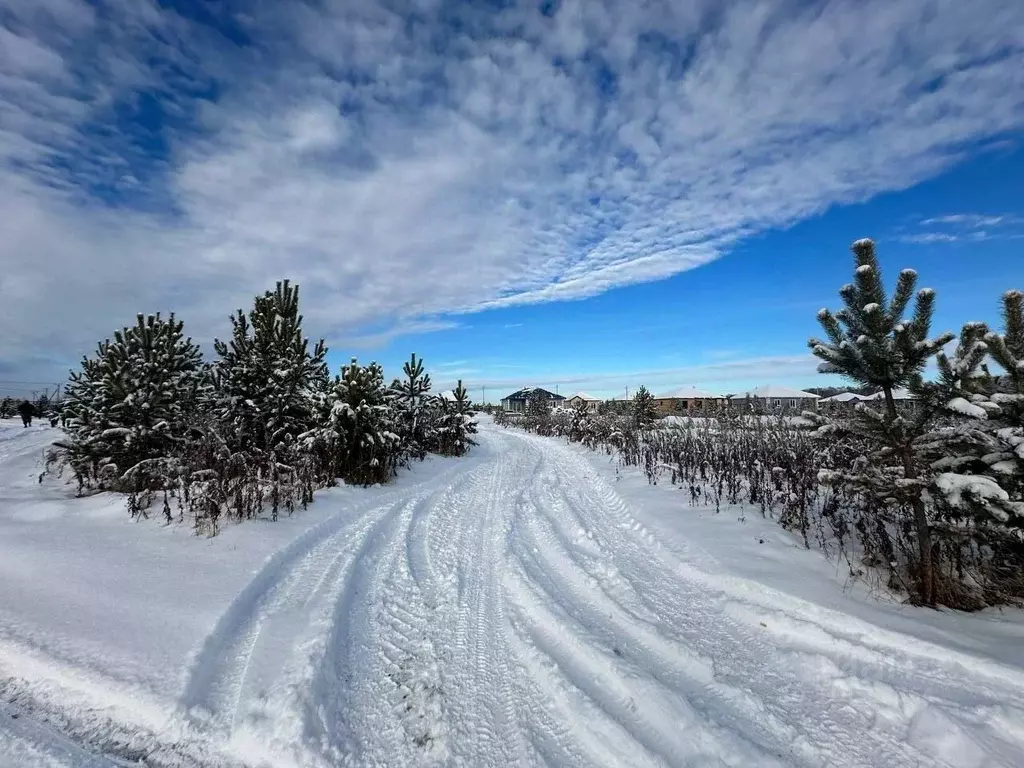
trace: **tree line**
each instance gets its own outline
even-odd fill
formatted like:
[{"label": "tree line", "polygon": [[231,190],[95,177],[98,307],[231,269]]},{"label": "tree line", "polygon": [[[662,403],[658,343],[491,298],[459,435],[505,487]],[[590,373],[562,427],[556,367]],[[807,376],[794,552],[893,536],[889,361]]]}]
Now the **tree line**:
[{"label": "tree line", "polygon": [[460,457],[472,446],[476,423],[468,395],[460,380],[449,398],[432,395],[430,376],[415,353],[403,368],[403,376],[386,385],[382,367],[374,361],[365,366],[354,358],[332,377],[326,364],[327,347],[322,339],[313,344],[303,333],[298,287],[285,280],[254,300],[253,309],[234,313],[230,338],[214,342],[215,360],[205,361],[200,347],[184,334],[184,324],[174,316],[144,315],[106,340],[72,372],[61,407],[61,419],[68,437],[56,443],[49,466],[72,470],[82,493],[107,490],[126,493],[131,514],[146,516],[157,503],[168,521],[191,515],[198,530],[215,534],[223,517],[242,521],[268,512],[272,518],[311,502],[314,490],[334,485],[337,479],[363,485],[389,482],[400,468],[431,453]]}]

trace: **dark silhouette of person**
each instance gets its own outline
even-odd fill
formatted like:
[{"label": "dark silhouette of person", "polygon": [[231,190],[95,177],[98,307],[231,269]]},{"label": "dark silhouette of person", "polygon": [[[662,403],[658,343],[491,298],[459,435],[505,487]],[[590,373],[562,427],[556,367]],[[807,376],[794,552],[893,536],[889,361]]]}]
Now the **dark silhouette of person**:
[{"label": "dark silhouette of person", "polygon": [[24,428],[31,426],[33,415],[34,417],[34,406],[25,399],[18,407],[18,412],[22,419]]}]

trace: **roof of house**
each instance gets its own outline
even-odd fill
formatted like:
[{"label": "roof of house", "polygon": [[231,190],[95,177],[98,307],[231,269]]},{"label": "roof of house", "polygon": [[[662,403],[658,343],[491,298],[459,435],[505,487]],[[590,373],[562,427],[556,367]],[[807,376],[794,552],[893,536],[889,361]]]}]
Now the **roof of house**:
[{"label": "roof of house", "polygon": [[547,399],[564,400],[564,396],[559,395],[539,387],[531,387],[522,389],[503,398],[503,400],[525,400],[534,397],[542,397]]},{"label": "roof of house", "polygon": [[588,394],[584,392],[577,392],[569,397],[568,400],[580,399],[586,401],[601,401],[601,399]]},{"label": "roof of house", "polygon": [[723,399],[723,396],[710,393],[706,391],[700,390],[693,386],[685,386],[655,396],[655,399]]},{"label": "roof of house", "polygon": [[818,395],[812,393],[777,385],[765,385],[746,392],[739,393],[734,397],[745,398],[801,399],[819,399]]},{"label": "roof of house", "polygon": [[[893,400],[912,400],[917,398],[906,389],[899,388],[892,391]],[[878,400],[884,400],[884,393],[881,391],[872,395],[866,396],[860,399],[871,401]]]},{"label": "roof of house", "polygon": [[864,397],[852,392],[844,392],[822,399],[821,402],[849,402],[864,399]]}]

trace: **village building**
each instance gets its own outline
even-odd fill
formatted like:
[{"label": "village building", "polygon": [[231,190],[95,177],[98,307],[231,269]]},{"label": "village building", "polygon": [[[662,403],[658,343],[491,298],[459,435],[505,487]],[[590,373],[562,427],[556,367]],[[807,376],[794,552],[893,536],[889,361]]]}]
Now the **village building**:
[{"label": "village building", "polygon": [[596,413],[598,410],[602,400],[583,392],[578,392],[564,400],[563,406],[574,409],[581,404],[585,404],[586,408],[589,412]]},{"label": "village building", "polygon": [[552,407],[560,405],[565,401],[565,397],[539,387],[522,389],[507,396],[501,400],[502,409],[507,412],[522,413],[526,411],[527,402],[531,400],[547,400]]}]

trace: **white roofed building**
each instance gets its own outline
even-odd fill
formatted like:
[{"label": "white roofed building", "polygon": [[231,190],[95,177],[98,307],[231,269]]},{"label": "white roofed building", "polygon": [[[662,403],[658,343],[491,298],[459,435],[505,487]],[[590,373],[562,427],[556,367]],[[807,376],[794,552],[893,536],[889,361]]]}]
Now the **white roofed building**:
[{"label": "white roofed building", "polygon": [[[916,400],[916,398],[908,389],[898,388],[892,391],[892,396],[895,401],[901,401]],[[873,401],[877,400],[884,401],[884,392],[881,391],[874,394],[861,398],[864,400],[869,401]]]},{"label": "white roofed building", "polygon": [[566,399],[563,405],[569,408],[577,408],[581,403],[586,405],[588,411],[596,413],[602,401],[601,399],[588,394],[584,392],[577,392]]},{"label": "white roofed building", "polygon": [[857,394],[852,392],[843,392],[826,398],[822,398],[819,402],[824,403],[835,403],[854,402],[863,399],[863,396]]},{"label": "white roofed building", "polygon": [[815,410],[818,402],[821,398],[817,394],[778,385],[767,385],[734,395],[731,399],[732,406],[742,407],[759,412],[777,412],[786,413],[799,412],[803,410]]}]

